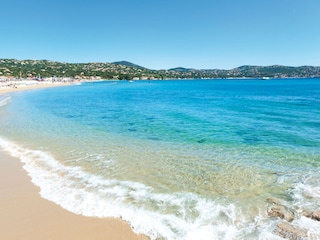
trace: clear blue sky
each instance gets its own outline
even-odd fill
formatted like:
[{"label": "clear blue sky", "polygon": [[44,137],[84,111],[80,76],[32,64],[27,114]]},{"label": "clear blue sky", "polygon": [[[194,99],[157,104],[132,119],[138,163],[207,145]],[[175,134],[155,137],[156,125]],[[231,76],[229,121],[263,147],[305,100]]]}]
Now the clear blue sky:
[{"label": "clear blue sky", "polygon": [[126,60],[153,69],[166,69],[174,67],[190,67],[204,69],[229,69],[243,65],[270,65],[277,64],[294,66],[307,65],[320,66],[320,0],[133,0],[51,0],[2,0],[0,14],[0,58],[35,59],[44,59],[68,62],[109,62]]}]

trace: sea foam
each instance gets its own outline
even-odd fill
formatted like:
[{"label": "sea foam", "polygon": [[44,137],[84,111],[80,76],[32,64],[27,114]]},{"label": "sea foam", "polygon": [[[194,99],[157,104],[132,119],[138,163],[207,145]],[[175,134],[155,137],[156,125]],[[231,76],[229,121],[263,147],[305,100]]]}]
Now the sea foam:
[{"label": "sea foam", "polygon": [[[245,239],[279,239],[272,232],[277,221],[271,221],[262,214],[253,219],[246,218],[239,208],[234,204],[227,201],[215,201],[201,197],[194,193],[179,192],[175,193],[157,193],[152,187],[136,182],[111,179],[89,173],[79,167],[63,165],[50,154],[43,151],[27,149],[0,137],[0,146],[12,156],[20,159],[25,169],[31,177],[34,184],[40,187],[40,195],[44,198],[54,202],[67,210],[80,215],[103,218],[108,217],[119,217],[128,222],[136,233],[142,233],[153,239]],[[318,224],[302,218],[296,221],[297,225],[311,228],[311,234],[316,233]]]},{"label": "sea foam", "polygon": [[250,226],[237,210],[235,205],[230,203],[222,204],[204,198],[192,193],[176,193],[172,194],[156,193],[153,188],[137,182],[121,181],[114,179],[106,179],[101,176],[91,174],[78,167],[63,165],[48,153],[42,151],[26,149],[0,137],[0,146],[12,156],[20,159],[25,169],[31,177],[34,184],[40,187],[40,193],[42,197],[49,200],[74,213],[94,217],[120,217],[131,225],[135,232],[145,234],[152,239],[235,239],[245,231],[250,230]]}]

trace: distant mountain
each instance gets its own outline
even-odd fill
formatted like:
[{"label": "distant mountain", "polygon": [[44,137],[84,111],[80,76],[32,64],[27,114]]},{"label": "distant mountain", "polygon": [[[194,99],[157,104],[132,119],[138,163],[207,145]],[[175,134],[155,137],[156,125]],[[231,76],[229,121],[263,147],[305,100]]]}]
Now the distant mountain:
[{"label": "distant mountain", "polygon": [[124,79],[128,80],[133,79],[202,79],[225,78],[262,78],[266,77],[273,78],[310,78],[320,77],[320,67],[308,66],[293,67],[277,65],[267,66],[255,66],[245,65],[230,70],[210,69],[196,69],[179,67],[166,70],[151,70],[130,62],[124,61],[109,63],[68,63],[43,60],[28,60],[6,59],[0,59],[0,77],[9,77],[24,78],[55,77],[60,78],[67,77],[79,79]]},{"label": "distant mountain", "polygon": [[232,69],[228,71],[230,75],[246,77],[270,77],[274,78],[297,77],[319,77],[320,75],[320,67],[308,66],[293,67],[287,66],[278,65],[266,66],[250,66],[246,65],[236,68]]},{"label": "distant mountain", "polygon": [[136,68],[141,69],[148,69],[144,67],[143,67],[127,61],[119,61],[111,63],[117,65],[122,65],[124,66]]}]

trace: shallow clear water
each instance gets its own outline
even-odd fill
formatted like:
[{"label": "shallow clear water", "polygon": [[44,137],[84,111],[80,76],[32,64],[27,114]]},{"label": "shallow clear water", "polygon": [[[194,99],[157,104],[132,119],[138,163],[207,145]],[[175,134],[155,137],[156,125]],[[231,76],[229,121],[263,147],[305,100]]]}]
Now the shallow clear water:
[{"label": "shallow clear water", "polygon": [[[22,160],[34,183],[40,186],[42,196],[75,213],[91,216],[105,217],[110,216],[121,217],[129,222],[137,232],[145,233],[152,238],[177,239],[278,239],[272,232],[278,220],[267,217],[267,198],[271,196],[283,199],[295,211],[320,209],[320,81],[311,79],[269,80],[219,80],[108,82],[88,83],[80,85],[20,92],[11,94],[11,102],[0,108],[0,146]],[[298,216],[297,224],[315,231],[311,224]]]}]

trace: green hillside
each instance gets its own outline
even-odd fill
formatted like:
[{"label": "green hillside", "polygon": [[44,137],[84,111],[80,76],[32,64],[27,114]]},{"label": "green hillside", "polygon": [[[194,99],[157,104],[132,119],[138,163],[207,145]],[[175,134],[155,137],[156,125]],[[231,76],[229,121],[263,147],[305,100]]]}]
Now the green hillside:
[{"label": "green hillside", "polygon": [[210,78],[260,78],[265,77],[276,78],[299,77],[320,77],[320,67],[306,66],[296,67],[282,66],[278,65],[270,66],[243,66],[229,70],[209,69],[198,69],[184,68],[180,67],[167,70],[151,70],[129,62],[124,61],[111,63],[68,63],[45,60],[27,60],[5,59],[0,59],[0,77],[13,77],[18,78],[37,77],[46,78],[54,76],[58,78],[65,77],[84,79],[124,79],[128,80],[135,79],[187,79]]}]

